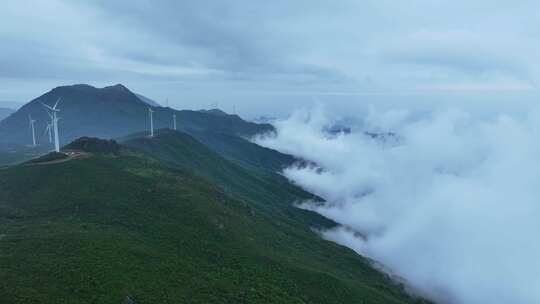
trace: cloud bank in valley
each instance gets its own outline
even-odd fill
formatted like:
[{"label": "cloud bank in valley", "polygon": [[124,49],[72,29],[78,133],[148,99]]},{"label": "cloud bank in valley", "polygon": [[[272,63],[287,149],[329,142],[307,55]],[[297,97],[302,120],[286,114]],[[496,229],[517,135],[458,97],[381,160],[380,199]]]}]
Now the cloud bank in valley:
[{"label": "cloud bank in valley", "polygon": [[313,210],[341,224],[339,228],[323,232],[324,237],[349,247],[380,262],[394,274],[407,280],[411,287],[442,303],[540,303],[540,242],[536,233],[540,230],[540,186],[540,112],[536,111],[523,117],[501,115],[481,119],[472,114],[456,110],[440,111],[421,114],[405,111],[368,112],[351,134],[330,134],[324,131],[336,120],[320,109],[297,112],[288,119],[276,123],[277,135],[256,140],[260,144],[313,161],[321,167],[288,168],[283,173],[299,185],[325,198],[328,202],[322,205],[306,202],[300,207]]}]

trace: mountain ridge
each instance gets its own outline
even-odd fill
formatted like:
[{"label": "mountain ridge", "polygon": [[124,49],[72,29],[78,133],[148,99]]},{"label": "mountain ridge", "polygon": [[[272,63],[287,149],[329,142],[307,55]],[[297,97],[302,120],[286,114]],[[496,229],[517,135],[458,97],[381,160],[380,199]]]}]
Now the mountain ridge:
[{"label": "mountain ridge", "polygon": [[0,144],[27,144],[31,142],[31,138],[28,126],[28,115],[35,119],[38,132],[38,143],[47,145],[47,140],[43,132],[50,119],[41,103],[52,105],[61,97],[59,105],[61,119],[59,123],[60,141],[64,144],[82,136],[91,136],[108,139],[124,136],[149,129],[148,107],[152,107],[154,111],[154,128],[172,128],[173,112],[177,117],[178,128],[188,133],[211,129],[234,135],[250,137],[258,133],[274,130],[271,125],[250,123],[235,115],[217,115],[196,111],[183,110],[179,111],[170,108],[150,106],[127,88],[120,84],[99,88],[84,84],[57,87],[27,103],[10,116],[0,122]]},{"label": "mountain ridge", "polygon": [[10,303],[56,303],[60,301],[75,303],[119,303],[128,297],[138,303],[188,302],[193,303],[371,303],[425,303],[420,299],[408,296],[401,287],[371,267],[369,262],[345,247],[323,240],[309,227],[295,220],[292,214],[279,214],[262,208],[261,203],[241,199],[224,192],[219,185],[194,175],[180,168],[173,168],[162,162],[160,156],[121,145],[117,154],[94,152],[116,145],[107,140],[84,138],[65,147],[93,151],[91,157],[35,166],[15,165],[0,171],[0,228],[3,232],[0,246],[0,296]]}]

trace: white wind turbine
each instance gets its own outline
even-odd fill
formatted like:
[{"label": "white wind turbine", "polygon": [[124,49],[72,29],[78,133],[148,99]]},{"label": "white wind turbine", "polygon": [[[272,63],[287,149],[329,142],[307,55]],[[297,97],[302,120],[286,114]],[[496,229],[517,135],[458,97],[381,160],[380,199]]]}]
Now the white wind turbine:
[{"label": "white wind turbine", "polygon": [[48,136],[49,143],[52,143],[52,128],[53,124],[51,123],[47,123],[47,124],[44,134],[47,134]]},{"label": "white wind turbine", "polygon": [[44,134],[47,134],[48,136],[49,145],[51,142],[52,144],[52,132],[53,124],[54,119],[52,114],[47,110],[46,111],[51,120],[48,124],[47,122],[46,130],[45,128]]},{"label": "white wind turbine", "polygon": [[48,136],[49,144],[52,143],[52,131],[53,123],[54,119],[52,114],[48,111],[46,111],[51,120],[49,123],[48,122],[44,133],[45,135],[45,132]]},{"label": "white wind turbine", "polygon": [[35,124],[36,120],[32,119],[32,118],[29,114],[29,124],[31,129],[32,137],[32,146],[36,146],[35,128]]},{"label": "white wind turbine", "polygon": [[59,118],[58,118],[57,114],[60,110],[57,107],[61,99],[61,97],[57,99],[57,100],[53,107],[51,107],[43,103],[41,104],[44,106],[52,113],[52,127],[54,134],[55,151],[60,153],[60,147],[58,129],[58,122]]},{"label": "white wind turbine", "polygon": [[154,112],[150,107],[148,108],[150,120],[150,137],[153,137],[154,135],[153,118],[153,114]]}]

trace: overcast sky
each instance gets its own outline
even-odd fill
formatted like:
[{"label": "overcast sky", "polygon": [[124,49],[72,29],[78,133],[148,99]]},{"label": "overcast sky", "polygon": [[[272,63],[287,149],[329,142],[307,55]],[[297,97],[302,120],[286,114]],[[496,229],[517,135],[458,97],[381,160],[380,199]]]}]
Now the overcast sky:
[{"label": "overcast sky", "polygon": [[342,0],[338,1],[300,0],[249,1],[245,0],[152,1],[148,0],[114,1],[8,0],[2,2],[0,13],[0,105],[11,105],[3,101],[25,102],[58,85],[84,83],[100,86],[122,83],[133,90],[163,103],[169,98],[170,104],[180,108],[203,108],[215,102],[229,112],[235,103],[239,112],[247,115],[280,113],[316,101],[332,103],[345,110],[361,103],[399,103],[415,101],[423,103],[492,101],[512,103],[536,99],[540,74],[540,22],[537,17],[540,7],[539,1],[456,0],[452,1],[428,0],[392,1],[388,0]]}]

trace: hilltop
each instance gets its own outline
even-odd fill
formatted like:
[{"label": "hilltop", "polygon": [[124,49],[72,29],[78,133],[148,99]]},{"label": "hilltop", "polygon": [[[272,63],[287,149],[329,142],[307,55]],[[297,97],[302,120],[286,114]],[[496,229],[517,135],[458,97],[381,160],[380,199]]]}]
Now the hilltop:
[{"label": "hilltop", "polygon": [[[400,287],[371,267],[369,262],[348,249],[322,239],[292,213],[283,211],[297,193],[276,193],[276,208],[267,208],[268,203],[253,195],[242,196],[242,189],[224,191],[228,184],[216,178],[218,171],[204,177],[212,165],[221,165],[226,173],[233,165],[186,134],[166,132],[135,149],[109,141],[94,139],[81,139],[67,146],[80,151],[93,152],[91,157],[38,166],[17,165],[0,170],[0,282],[0,297],[10,303],[120,303],[128,296],[137,303],[412,303],[422,302],[406,295]],[[166,145],[193,148],[177,158],[175,148]],[[189,170],[189,166],[201,161],[213,161],[198,166],[199,170]],[[170,161],[165,161],[167,151],[172,151]],[[247,182],[239,177],[238,183]],[[132,141],[145,141],[134,137]]]},{"label": "hilltop", "polygon": [[82,151],[92,153],[109,154],[116,155],[120,153],[121,146],[117,142],[113,140],[105,140],[97,138],[89,137],[82,137],[80,138],[65,146],[64,146],[62,150],[67,151],[71,150],[78,151]]}]

